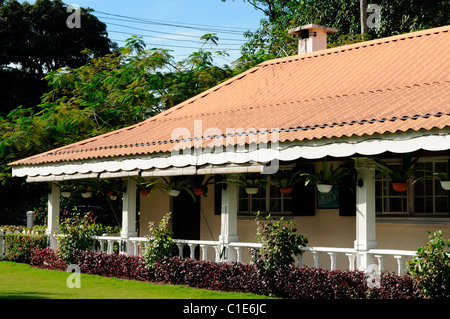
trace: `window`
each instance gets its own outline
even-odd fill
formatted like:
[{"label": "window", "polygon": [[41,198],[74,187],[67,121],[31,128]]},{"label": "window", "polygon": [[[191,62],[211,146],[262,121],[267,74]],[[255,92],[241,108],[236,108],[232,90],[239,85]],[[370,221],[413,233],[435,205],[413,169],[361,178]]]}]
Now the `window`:
[{"label": "window", "polygon": [[292,215],[292,194],[282,194],[277,187],[271,185],[265,188],[260,188],[256,194],[247,194],[244,188],[240,186],[239,193],[239,214],[242,216],[254,216],[255,213],[259,211],[262,213],[269,213],[272,215]]},{"label": "window", "polygon": [[441,186],[439,180],[431,177],[425,177],[424,170],[433,171],[447,171],[448,167],[448,159],[440,160],[424,159],[416,164],[416,168],[418,176],[424,179],[409,186],[408,190],[404,192],[397,192],[393,190],[389,180],[385,178],[376,180],[376,209],[377,213],[385,214],[388,213],[392,214],[427,215],[443,216],[449,214],[449,191],[444,190]]}]

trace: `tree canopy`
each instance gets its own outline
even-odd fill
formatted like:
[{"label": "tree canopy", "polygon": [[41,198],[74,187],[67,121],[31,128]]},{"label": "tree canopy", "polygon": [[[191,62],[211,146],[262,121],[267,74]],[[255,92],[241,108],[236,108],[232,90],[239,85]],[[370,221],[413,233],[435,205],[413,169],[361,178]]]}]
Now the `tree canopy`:
[{"label": "tree canopy", "polygon": [[[134,36],[129,38],[125,47],[119,48],[117,52],[98,57],[92,57],[89,62],[79,67],[72,68],[67,66],[46,73],[44,78],[49,86],[48,92],[44,93],[37,107],[19,107],[13,110],[5,117],[0,117],[0,180],[3,184],[0,190],[0,194],[19,186],[16,180],[11,177],[9,162],[140,122],[189,98],[231,77],[234,73],[229,65],[219,66],[214,63],[215,58],[226,53],[208,51],[203,47],[177,63],[172,56],[170,51],[156,48],[146,49],[143,40]],[[204,44],[210,43],[217,44],[218,38],[211,33],[202,37]],[[86,49],[83,54],[91,55]]]},{"label": "tree canopy", "polygon": [[[80,20],[83,25],[79,28],[69,28],[66,22],[71,14],[67,10],[67,5],[60,0],[37,0],[33,5],[26,2],[20,3],[16,0],[0,0],[0,94],[2,98],[0,102],[0,115],[4,115],[20,105],[27,107],[32,107],[39,103],[39,98],[46,90],[46,83],[40,79],[49,71],[53,71],[65,66],[78,67],[87,63],[92,56],[102,56],[115,50],[117,45],[108,38],[105,25],[94,16],[91,9],[80,8]],[[81,52],[88,48],[90,56]]]},{"label": "tree canopy", "polygon": [[[265,59],[292,55],[297,54],[297,40],[287,33],[289,29],[312,23],[335,28],[339,31],[335,35],[330,35],[329,46],[336,46],[365,40],[378,38],[440,26],[449,25],[449,0],[372,0],[368,2],[379,7],[379,26],[368,28],[366,34],[361,34],[360,7],[360,0],[243,0],[264,13],[266,17],[260,21],[260,27],[254,32],[246,32],[247,41],[242,48],[241,64],[248,65],[254,65]],[[369,11],[368,18],[374,19]]]}]

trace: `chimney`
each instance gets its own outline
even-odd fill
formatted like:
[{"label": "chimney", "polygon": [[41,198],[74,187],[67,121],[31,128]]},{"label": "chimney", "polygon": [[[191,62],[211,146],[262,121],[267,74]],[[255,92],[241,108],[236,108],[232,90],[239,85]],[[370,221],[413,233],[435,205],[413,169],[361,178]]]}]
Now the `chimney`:
[{"label": "chimney", "polygon": [[329,27],[326,27],[314,24],[306,25],[291,29],[288,32],[293,35],[298,35],[298,54],[310,53],[314,51],[323,50],[327,48],[327,33],[336,33],[337,29]]}]

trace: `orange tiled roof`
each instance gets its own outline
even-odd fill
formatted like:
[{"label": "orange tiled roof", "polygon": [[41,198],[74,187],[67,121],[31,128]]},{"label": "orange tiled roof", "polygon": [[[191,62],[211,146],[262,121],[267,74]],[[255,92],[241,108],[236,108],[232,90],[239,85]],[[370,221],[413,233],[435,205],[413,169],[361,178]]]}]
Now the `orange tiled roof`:
[{"label": "orange tiled roof", "polygon": [[[224,134],[227,128],[260,129],[277,129],[280,142],[368,135],[443,128],[450,126],[450,26],[437,28],[289,57],[267,61],[172,108],[139,124],[43,153],[12,163],[12,165],[28,165],[66,161],[76,161],[88,159],[149,154],[157,152],[169,152],[178,144],[171,137],[174,128],[186,128],[194,138],[194,120],[201,120],[202,129],[217,128]],[[205,139],[203,146],[211,141]]]}]

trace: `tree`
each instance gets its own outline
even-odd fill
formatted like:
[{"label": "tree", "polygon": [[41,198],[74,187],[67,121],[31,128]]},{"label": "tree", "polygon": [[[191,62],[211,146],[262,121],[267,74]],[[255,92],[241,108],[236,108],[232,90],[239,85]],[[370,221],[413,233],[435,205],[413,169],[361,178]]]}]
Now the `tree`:
[{"label": "tree", "polygon": [[360,0],[360,18],[361,30],[361,34],[366,34],[368,33],[367,16],[367,4],[368,6],[367,0]]},{"label": "tree", "polygon": [[288,56],[297,54],[297,41],[287,32],[291,28],[312,23],[335,28],[339,31],[329,37],[329,46],[339,46],[349,43],[358,42],[373,38],[379,38],[417,30],[441,26],[449,24],[448,0],[371,0],[370,3],[376,4],[380,9],[380,27],[367,28],[367,0],[330,0],[326,1],[316,0],[243,0],[262,12],[267,16],[260,21],[260,28],[254,32],[249,32],[245,34],[247,41],[241,49],[242,56],[238,62],[242,69],[251,67],[265,59]]},{"label": "tree", "polygon": [[[211,87],[233,75],[232,69],[227,66],[216,66],[213,58],[226,53],[222,52],[213,53],[202,48],[177,64],[168,50],[154,48],[146,50],[143,41],[136,37],[131,37],[126,46],[113,53],[100,57],[92,57],[87,64],[75,68],[65,67],[47,73],[44,77],[50,88],[42,97],[41,103],[35,107],[19,107],[13,110],[5,117],[0,117],[0,180],[4,185],[0,189],[0,195],[13,201],[12,190],[16,192],[22,187],[39,190],[39,186],[26,185],[22,179],[11,178],[10,168],[7,163],[45,151],[140,122]],[[2,205],[0,214],[7,210],[16,211],[14,202],[9,202],[7,207]],[[213,34],[204,37],[205,45],[218,40]],[[38,198],[31,203],[31,195],[27,205],[39,202]],[[89,56],[91,52],[87,50],[83,53]]]},{"label": "tree", "polygon": [[[111,52],[116,49],[117,45],[108,39],[105,24],[99,21],[95,16],[91,14],[92,10],[81,8],[80,12],[81,28],[69,28],[66,22],[70,15],[67,11],[67,6],[60,0],[37,0],[33,5],[26,2],[20,3],[16,0],[2,1],[0,4],[0,94],[2,98],[0,102],[0,116],[21,105],[25,107],[32,107],[39,103],[39,98],[46,90],[46,83],[40,79],[49,71],[53,71],[65,66],[78,67],[84,64],[94,56],[100,56]],[[82,54],[83,49],[89,49],[90,55]]]}]

